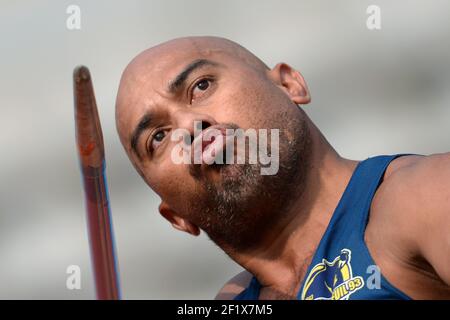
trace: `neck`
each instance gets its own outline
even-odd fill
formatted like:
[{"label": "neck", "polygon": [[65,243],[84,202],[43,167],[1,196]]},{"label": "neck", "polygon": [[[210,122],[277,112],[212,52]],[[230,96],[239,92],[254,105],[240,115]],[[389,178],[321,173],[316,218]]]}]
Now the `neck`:
[{"label": "neck", "polygon": [[341,158],[315,126],[311,122],[312,146],[310,164],[303,191],[293,204],[288,208],[282,219],[265,234],[259,244],[250,250],[244,252],[224,249],[230,257],[255,276],[264,288],[268,291],[275,292],[294,297],[298,291],[302,280],[336,207],[358,162]]}]

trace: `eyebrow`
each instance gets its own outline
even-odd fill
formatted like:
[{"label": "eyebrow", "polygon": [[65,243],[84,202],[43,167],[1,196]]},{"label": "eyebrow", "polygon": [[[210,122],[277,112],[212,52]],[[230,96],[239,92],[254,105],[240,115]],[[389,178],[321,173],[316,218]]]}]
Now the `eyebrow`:
[{"label": "eyebrow", "polygon": [[169,93],[176,93],[184,84],[186,80],[192,72],[196,71],[195,70],[205,66],[218,66],[218,63],[212,61],[207,59],[197,59],[192,62],[185,67],[172,81],[169,81],[169,84],[168,89]]},{"label": "eyebrow", "polygon": [[153,118],[150,112],[148,112],[143,115],[138,124],[133,132],[130,142],[131,148],[141,161],[141,156],[138,149],[138,143],[139,139],[144,131],[151,126]]},{"label": "eyebrow", "polygon": [[[169,81],[168,91],[173,94],[180,90],[191,73],[200,68],[206,66],[218,66],[219,64],[210,60],[206,59],[197,59],[188,64],[172,81]],[[138,124],[134,130],[130,141],[131,149],[138,157],[141,161],[141,155],[138,149],[138,143],[141,136],[143,132],[147,129],[152,126],[153,118],[150,112],[146,112],[141,118]]]}]

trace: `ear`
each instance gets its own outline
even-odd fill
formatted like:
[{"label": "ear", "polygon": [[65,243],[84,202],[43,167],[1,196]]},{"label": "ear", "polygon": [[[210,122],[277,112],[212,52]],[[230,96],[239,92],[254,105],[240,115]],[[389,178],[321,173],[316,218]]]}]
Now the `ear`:
[{"label": "ear", "polygon": [[282,90],[286,92],[293,102],[297,104],[308,104],[311,100],[310,94],[308,88],[304,79],[301,74],[286,63],[278,63],[273,69],[269,71],[269,76]]},{"label": "ear", "polygon": [[197,237],[200,233],[200,231],[199,227],[184,218],[181,217],[166,204],[165,202],[161,202],[159,209],[160,214],[171,223],[174,228],[191,234]]}]

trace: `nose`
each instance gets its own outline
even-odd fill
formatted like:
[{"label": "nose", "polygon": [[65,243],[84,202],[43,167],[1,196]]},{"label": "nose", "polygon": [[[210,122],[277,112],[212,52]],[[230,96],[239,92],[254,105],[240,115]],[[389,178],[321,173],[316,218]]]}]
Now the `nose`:
[{"label": "nose", "polygon": [[174,113],[173,118],[175,127],[183,130],[188,132],[190,137],[189,144],[193,142],[195,134],[200,132],[213,125],[218,123],[210,116],[206,114],[202,113],[193,112],[190,110],[182,109],[184,110],[178,110]]}]

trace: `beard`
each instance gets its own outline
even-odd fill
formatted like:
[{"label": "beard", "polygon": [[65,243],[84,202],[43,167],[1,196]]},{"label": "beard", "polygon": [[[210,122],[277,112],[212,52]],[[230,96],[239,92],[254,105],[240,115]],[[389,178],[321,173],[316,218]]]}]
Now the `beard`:
[{"label": "beard", "polygon": [[213,181],[201,173],[198,165],[191,167],[190,173],[200,185],[188,210],[189,217],[200,228],[205,231],[209,238],[220,247],[242,252],[256,247],[266,233],[281,220],[292,202],[303,192],[309,159],[311,146],[310,135],[305,118],[300,116],[294,119],[282,119],[284,129],[280,129],[279,146],[279,169],[275,175],[261,175],[262,166],[259,162],[255,164],[226,164],[214,167],[221,173],[219,182]]}]

